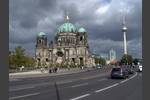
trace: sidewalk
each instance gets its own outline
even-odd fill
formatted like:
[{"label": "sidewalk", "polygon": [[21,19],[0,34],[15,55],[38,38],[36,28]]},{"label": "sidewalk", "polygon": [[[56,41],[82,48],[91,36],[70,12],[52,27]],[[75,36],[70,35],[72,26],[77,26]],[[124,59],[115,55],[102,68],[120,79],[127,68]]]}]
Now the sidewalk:
[{"label": "sidewalk", "polygon": [[9,75],[9,78],[20,78],[35,77],[50,76],[62,75],[75,73],[84,72],[90,69],[93,69],[91,68],[82,69],[78,68],[74,68],[69,70],[67,69],[60,69],[56,72],[58,73],[48,73],[48,70],[43,73],[39,70],[37,70],[26,72],[11,73]]}]

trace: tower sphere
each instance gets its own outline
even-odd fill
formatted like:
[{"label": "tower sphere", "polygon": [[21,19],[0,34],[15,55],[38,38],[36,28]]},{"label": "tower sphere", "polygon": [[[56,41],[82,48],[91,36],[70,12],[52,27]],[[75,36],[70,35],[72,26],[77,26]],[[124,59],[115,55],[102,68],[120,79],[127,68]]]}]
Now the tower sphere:
[{"label": "tower sphere", "polygon": [[123,26],[122,31],[127,31],[127,27],[125,26]]}]

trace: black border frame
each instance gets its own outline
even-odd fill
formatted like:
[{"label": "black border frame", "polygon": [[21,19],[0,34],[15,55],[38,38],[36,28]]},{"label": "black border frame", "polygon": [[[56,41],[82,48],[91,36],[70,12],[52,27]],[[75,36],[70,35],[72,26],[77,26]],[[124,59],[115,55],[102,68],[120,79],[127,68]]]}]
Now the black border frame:
[{"label": "black border frame", "polygon": [[[9,67],[8,60],[9,44],[9,0],[0,0],[0,34],[1,32],[0,41],[0,74],[0,99],[2,100],[6,100],[10,97],[8,95],[9,83],[8,85],[9,80],[8,65]],[[150,20],[149,22],[150,17],[149,15],[150,11],[149,10],[150,8],[148,8],[150,3],[146,2],[146,0],[142,0],[142,14],[143,14],[142,18],[143,20],[142,31],[143,41],[142,39],[143,45],[143,57],[144,61],[143,68],[143,100],[149,100],[149,88],[150,82],[149,74],[148,76],[150,66],[149,61],[150,58],[149,57],[150,48],[149,41],[150,40],[148,35],[150,34],[149,30],[150,28],[149,29]]]},{"label": "black border frame", "polygon": [[150,57],[150,53],[149,55],[150,50],[149,39],[150,41],[149,37],[150,33],[149,30],[150,32],[150,26],[149,28],[150,24],[149,26],[150,22],[149,24],[150,20],[149,22],[150,16],[150,10],[149,12],[150,7],[149,9],[150,5],[149,7],[150,2],[149,4],[150,0],[148,3],[148,0],[146,1],[147,0],[142,0],[142,44],[143,48],[142,46],[143,56],[143,63],[144,61],[143,66],[143,100],[150,100],[150,93],[149,95],[150,91],[150,87],[149,89],[150,83],[150,79],[148,73],[149,75],[150,67],[150,62],[149,64],[150,60],[149,61]]},{"label": "black border frame", "polygon": [[8,95],[8,85],[9,87],[8,82],[9,78],[8,77],[9,73],[8,75],[8,65],[9,67],[8,62],[9,64],[8,60],[8,56],[9,44],[9,1],[7,0],[0,0],[0,35],[1,33],[0,40],[0,99],[3,100],[7,100],[9,96]]}]

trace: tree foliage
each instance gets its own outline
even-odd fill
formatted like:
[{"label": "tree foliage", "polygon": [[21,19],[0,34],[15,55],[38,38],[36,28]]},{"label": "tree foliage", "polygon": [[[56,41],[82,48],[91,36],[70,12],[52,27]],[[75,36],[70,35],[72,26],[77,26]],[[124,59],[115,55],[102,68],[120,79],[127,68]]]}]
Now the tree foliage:
[{"label": "tree foliage", "polygon": [[138,65],[139,60],[136,58],[134,59],[133,60],[134,65]]},{"label": "tree foliage", "polygon": [[106,64],[106,60],[104,58],[100,57],[95,57],[95,64],[99,64],[104,65]]},{"label": "tree foliage", "polygon": [[121,64],[127,64],[125,65],[129,64],[127,65],[132,65],[133,61],[133,59],[131,55],[124,54],[122,57],[121,62]]},{"label": "tree foliage", "polygon": [[14,51],[9,51],[9,67],[10,69],[14,69],[18,68],[22,66],[27,67],[33,67],[35,65],[35,61],[32,57],[25,55],[25,48],[24,50],[21,46],[17,46]]}]

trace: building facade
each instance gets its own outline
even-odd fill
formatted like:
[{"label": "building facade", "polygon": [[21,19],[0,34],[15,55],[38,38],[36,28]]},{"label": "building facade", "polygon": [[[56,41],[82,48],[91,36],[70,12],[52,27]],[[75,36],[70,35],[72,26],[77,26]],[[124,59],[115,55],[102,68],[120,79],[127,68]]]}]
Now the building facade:
[{"label": "building facade", "polygon": [[54,41],[51,41],[49,44],[47,40],[47,35],[43,32],[38,33],[36,41],[35,56],[37,62],[37,66],[48,66],[52,64],[54,65],[56,64],[71,65],[92,67],[93,66],[95,62],[89,50],[88,39],[88,35],[86,30],[82,27],[78,28],[73,24],[69,22],[69,18],[67,15],[64,23],[58,27],[57,31],[55,35]]}]

